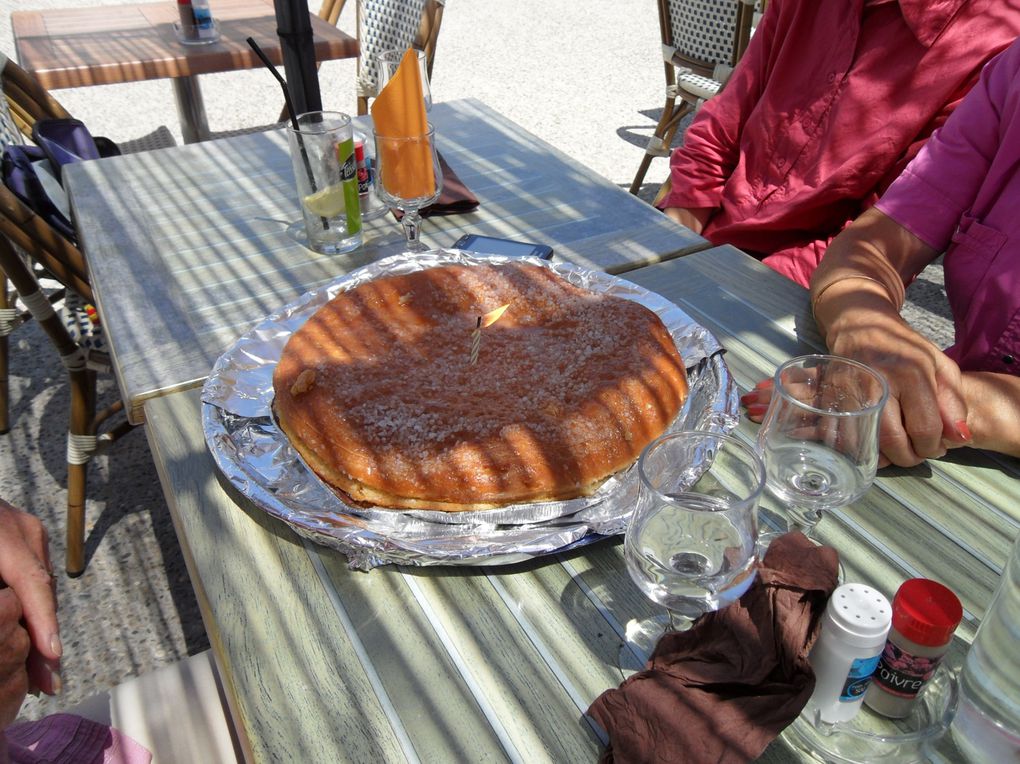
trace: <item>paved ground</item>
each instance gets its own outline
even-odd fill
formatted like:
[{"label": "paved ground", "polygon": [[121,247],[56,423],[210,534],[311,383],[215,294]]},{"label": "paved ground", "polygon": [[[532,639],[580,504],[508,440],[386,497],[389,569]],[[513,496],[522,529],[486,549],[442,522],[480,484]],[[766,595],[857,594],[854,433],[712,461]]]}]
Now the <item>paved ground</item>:
[{"label": "paved ground", "polygon": [[[474,95],[619,185],[628,186],[662,105],[662,79],[655,0],[594,0],[583,5],[583,14],[572,0],[449,0],[444,20],[432,84],[436,101]],[[59,577],[60,617],[66,653],[63,697],[55,701],[28,699],[21,714],[29,719],[70,704],[91,693],[205,648],[208,643],[142,431],[137,431],[93,462],[90,472],[86,574],[75,580]],[[68,392],[63,370],[37,327],[29,324],[12,335],[12,432],[0,438],[0,494],[45,519],[53,535],[54,558],[63,558],[64,430]],[[57,92],[62,103],[96,133],[127,141],[164,123],[180,136],[171,89],[167,80]],[[268,123],[279,113],[279,88],[265,71],[206,76],[202,80],[211,129],[224,130]],[[937,337],[947,338],[939,272],[911,288],[911,318]],[[325,63],[320,74],[325,108],[354,111],[354,62]],[[96,4],[96,0],[0,0],[0,50],[14,56],[9,19],[10,10]],[[646,197],[666,176],[666,160],[657,160],[646,178]],[[353,1],[340,25],[349,31],[353,25]],[[101,384],[107,401],[117,395],[111,380]]]}]

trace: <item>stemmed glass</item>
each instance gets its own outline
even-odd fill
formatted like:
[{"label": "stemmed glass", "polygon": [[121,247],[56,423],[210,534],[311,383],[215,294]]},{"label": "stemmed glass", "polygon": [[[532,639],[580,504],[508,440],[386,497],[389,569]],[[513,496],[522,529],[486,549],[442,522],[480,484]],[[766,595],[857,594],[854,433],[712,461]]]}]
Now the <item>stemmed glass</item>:
[{"label": "stemmed glass", "polygon": [[809,355],[791,359],[777,369],[769,407],[763,419],[757,442],[767,464],[767,487],[786,507],[790,523],[809,536],[824,512],[851,504],[862,496],[874,482],[879,454],[878,439],[881,413],[888,396],[888,387],[883,377],[866,365],[850,359],[828,355]]},{"label": "stemmed glass", "polygon": [[439,199],[442,183],[442,174],[435,145],[435,129],[430,123],[425,134],[415,136],[387,137],[375,132],[376,162],[375,184],[378,197],[387,205],[400,210],[404,213],[401,219],[409,252],[421,252],[427,249],[419,237],[421,221],[420,210]]},{"label": "stemmed glass", "polygon": [[[381,92],[390,79],[394,77],[406,51],[393,49],[381,52],[378,56],[379,65],[377,71],[378,92]],[[430,111],[432,106],[432,99],[426,61],[425,52],[420,50],[416,50],[419,71],[422,87],[424,103],[426,112]]]},{"label": "stemmed glass", "polygon": [[757,505],[765,483],[765,467],[757,451],[731,436],[709,432],[692,431],[668,434],[650,443],[638,460],[639,496],[624,539],[624,554],[629,574],[645,595],[666,609],[666,614],[628,623],[626,631],[627,644],[633,654],[644,662],[660,636],[668,629],[687,629],[696,617],[735,602],[750,586],[756,575],[757,547]]}]

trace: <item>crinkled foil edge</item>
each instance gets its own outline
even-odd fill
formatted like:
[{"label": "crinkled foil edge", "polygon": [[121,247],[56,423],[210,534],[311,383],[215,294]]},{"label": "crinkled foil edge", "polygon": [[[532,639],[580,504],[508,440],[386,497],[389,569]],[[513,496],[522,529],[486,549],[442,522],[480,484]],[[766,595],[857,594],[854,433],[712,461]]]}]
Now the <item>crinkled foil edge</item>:
[{"label": "crinkled foil edge", "polygon": [[572,283],[588,289],[634,300],[654,311],[670,331],[688,371],[689,396],[669,431],[696,429],[727,432],[738,423],[737,391],[716,338],[678,307],[657,294],[621,278],[566,263],[554,263],[534,258],[482,257],[454,250],[436,250],[426,253],[397,255],[368,265],[313,290],[259,322],[218,359],[202,391],[204,436],[218,467],[238,491],[258,507],[291,526],[300,535],[345,553],[351,568],[367,570],[380,565],[509,564],[587,544],[624,531],[638,490],[635,466],[610,478],[594,495],[567,501],[521,504],[497,510],[457,513],[363,509],[347,505],[307,468],[272,418],[272,373],[289,336],[337,293],[383,276],[403,274],[440,265],[522,261],[552,269]]}]

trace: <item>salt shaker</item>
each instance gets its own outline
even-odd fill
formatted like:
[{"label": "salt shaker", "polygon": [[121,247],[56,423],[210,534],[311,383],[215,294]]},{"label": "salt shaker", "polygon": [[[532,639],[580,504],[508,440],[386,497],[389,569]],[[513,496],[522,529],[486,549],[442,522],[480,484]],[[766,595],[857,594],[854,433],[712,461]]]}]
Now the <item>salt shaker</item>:
[{"label": "salt shaker", "polygon": [[809,717],[828,723],[847,721],[857,714],[872,675],[878,664],[891,624],[891,608],[886,597],[876,590],[863,584],[854,583],[841,585],[832,594],[823,617],[819,636],[808,658],[816,676],[815,688],[806,708]]},{"label": "salt shaker", "polygon": [[920,578],[905,581],[897,591],[892,604],[892,626],[877,669],[863,702],[873,710],[889,718],[902,718],[909,715],[918,694],[934,673],[963,615],[961,602],[952,591],[938,582]]}]

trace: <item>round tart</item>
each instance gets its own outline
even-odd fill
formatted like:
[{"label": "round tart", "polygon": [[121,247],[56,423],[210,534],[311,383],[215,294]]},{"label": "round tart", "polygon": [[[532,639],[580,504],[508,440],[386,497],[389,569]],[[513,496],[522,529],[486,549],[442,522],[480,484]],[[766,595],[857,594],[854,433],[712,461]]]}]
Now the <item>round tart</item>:
[{"label": "round tart", "polygon": [[315,473],[352,503],[388,508],[457,511],[487,509],[519,503],[575,498],[593,493],[609,476],[631,465],[648,442],[664,432],[681,408],[687,392],[685,367],[667,329],[653,312],[635,302],[578,288],[547,268],[520,263],[492,265],[449,265],[375,280],[343,292],[315,313],[287,342],[274,374],[275,412],[281,429]]}]

